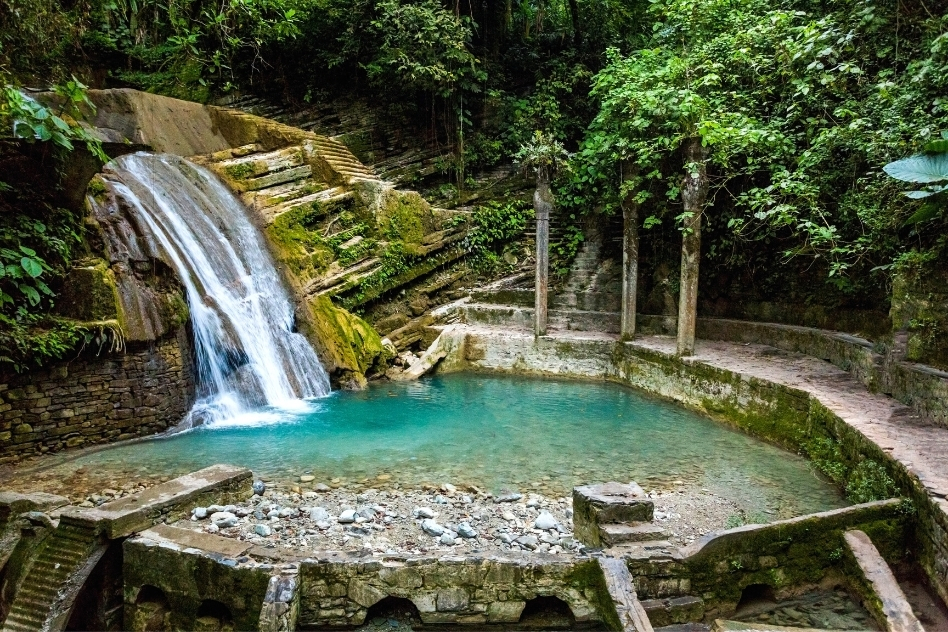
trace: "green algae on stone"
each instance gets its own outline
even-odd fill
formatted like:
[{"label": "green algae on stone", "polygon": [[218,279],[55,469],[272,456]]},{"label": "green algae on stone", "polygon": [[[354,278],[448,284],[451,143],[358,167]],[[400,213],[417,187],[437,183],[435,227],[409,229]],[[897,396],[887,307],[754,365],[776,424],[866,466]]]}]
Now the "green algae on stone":
[{"label": "green algae on stone", "polygon": [[380,336],[368,323],[357,316],[333,304],[332,300],[325,294],[308,299],[305,304],[310,316],[307,320],[308,337],[316,349],[322,363],[335,382],[355,386],[363,385],[365,381],[365,374],[387,359]]},{"label": "green algae on stone", "polygon": [[87,321],[122,320],[121,307],[115,275],[104,260],[97,259],[91,261],[88,265],[78,266],[71,269],[64,280],[57,307],[62,315],[78,320]]}]

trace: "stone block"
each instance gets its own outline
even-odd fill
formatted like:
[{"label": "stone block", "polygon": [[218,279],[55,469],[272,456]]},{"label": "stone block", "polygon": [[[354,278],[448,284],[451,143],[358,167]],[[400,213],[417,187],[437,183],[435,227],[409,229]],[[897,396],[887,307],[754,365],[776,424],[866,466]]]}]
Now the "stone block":
[{"label": "stone block", "polygon": [[603,546],[599,526],[612,523],[649,522],[653,519],[653,502],[647,498],[641,487],[634,483],[625,484],[613,482],[576,487],[573,491],[574,531],[575,537],[586,545],[596,547]]},{"label": "stone block", "polygon": [[422,614],[437,612],[437,602],[435,593],[421,593],[423,594],[413,595],[410,599]]},{"label": "stone block", "polygon": [[470,600],[469,595],[466,590],[458,588],[452,588],[450,589],[443,589],[438,591],[436,596],[437,612],[457,612],[467,610]]},{"label": "stone block", "polygon": [[525,606],[525,601],[496,601],[488,605],[487,614],[487,620],[491,623],[514,623],[518,622]]},{"label": "stone block", "polygon": [[368,608],[385,598],[387,594],[364,581],[354,578],[350,580],[348,587],[348,597],[363,607]]},{"label": "stone block", "polygon": [[423,584],[423,578],[421,573],[417,567],[389,567],[387,566],[380,569],[379,576],[382,581],[391,586],[399,588],[420,588]]}]

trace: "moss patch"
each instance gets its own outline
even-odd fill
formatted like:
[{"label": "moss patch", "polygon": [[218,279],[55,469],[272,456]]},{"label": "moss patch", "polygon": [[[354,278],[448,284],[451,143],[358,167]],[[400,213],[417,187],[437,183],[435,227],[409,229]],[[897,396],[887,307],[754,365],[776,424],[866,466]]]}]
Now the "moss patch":
[{"label": "moss patch", "polygon": [[380,336],[368,323],[357,316],[333,304],[328,296],[322,295],[308,300],[306,305],[309,311],[309,338],[316,348],[321,361],[337,384],[353,378],[358,381],[374,369],[378,369],[386,357],[382,345]]},{"label": "moss patch", "polygon": [[89,265],[73,268],[66,276],[57,306],[59,311],[65,316],[83,321],[119,320],[121,315],[118,291],[115,278],[105,261],[99,259]]},{"label": "moss patch", "polygon": [[274,249],[276,257],[301,281],[305,281],[316,276],[327,269],[334,257],[333,249],[314,227],[315,221],[326,214],[323,208],[317,204],[297,208],[282,215],[266,228],[266,232]]}]

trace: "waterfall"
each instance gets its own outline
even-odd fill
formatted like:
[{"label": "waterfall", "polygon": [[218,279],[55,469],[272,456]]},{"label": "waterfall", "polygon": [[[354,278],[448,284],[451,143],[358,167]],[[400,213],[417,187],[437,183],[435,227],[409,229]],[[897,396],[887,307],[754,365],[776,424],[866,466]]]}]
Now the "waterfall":
[{"label": "waterfall", "polygon": [[248,208],[213,174],[202,167],[175,156],[137,153],[115,159],[102,170],[110,198],[106,214],[124,219],[113,223],[108,239],[111,251],[121,250],[134,261],[144,258],[141,251],[159,258],[175,270],[185,288],[193,334],[198,386],[196,405],[178,428],[231,420],[263,406],[297,407],[301,398],[321,397],[329,393],[329,380],[313,349],[302,335],[294,331],[294,305],[266,247],[260,230],[253,224]]}]

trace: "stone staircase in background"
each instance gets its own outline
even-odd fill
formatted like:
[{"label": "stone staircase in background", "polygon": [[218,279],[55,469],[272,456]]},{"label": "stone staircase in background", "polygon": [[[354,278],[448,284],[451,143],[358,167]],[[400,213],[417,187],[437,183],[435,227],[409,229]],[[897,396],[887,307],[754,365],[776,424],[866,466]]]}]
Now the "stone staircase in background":
[{"label": "stone staircase in background", "polygon": [[560,309],[580,309],[580,295],[588,290],[596,273],[598,267],[601,247],[600,243],[601,239],[597,231],[587,231],[586,239],[571,266],[564,289],[553,299],[553,307]]},{"label": "stone staircase in background", "polygon": [[97,537],[95,530],[87,525],[80,525],[61,522],[50,536],[45,539],[28,572],[15,595],[10,612],[2,628],[3,632],[24,632],[40,630],[62,630],[65,626],[73,603],[79,591],[108,546]]}]

